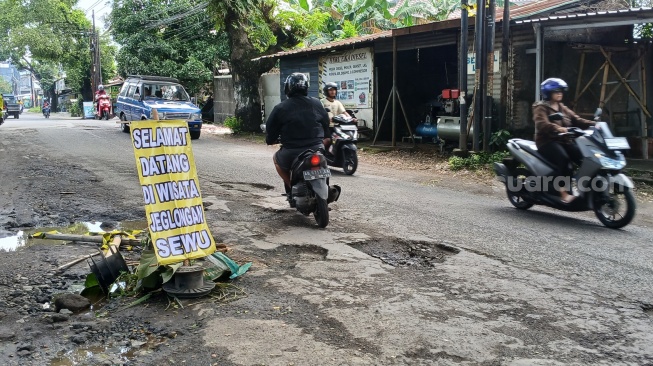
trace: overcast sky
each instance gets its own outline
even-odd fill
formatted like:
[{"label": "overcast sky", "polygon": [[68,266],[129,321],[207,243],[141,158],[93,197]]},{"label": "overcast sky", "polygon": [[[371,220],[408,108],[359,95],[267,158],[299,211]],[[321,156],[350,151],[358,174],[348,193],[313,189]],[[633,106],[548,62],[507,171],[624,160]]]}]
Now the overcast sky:
[{"label": "overcast sky", "polygon": [[79,0],[76,7],[81,10],[85,12],[88,19],[92,21],[92,14],[95,10],[95,19],[96,25],[99,29],[104,30],[104,24],[103,19],[111,10],[112,0]]}]

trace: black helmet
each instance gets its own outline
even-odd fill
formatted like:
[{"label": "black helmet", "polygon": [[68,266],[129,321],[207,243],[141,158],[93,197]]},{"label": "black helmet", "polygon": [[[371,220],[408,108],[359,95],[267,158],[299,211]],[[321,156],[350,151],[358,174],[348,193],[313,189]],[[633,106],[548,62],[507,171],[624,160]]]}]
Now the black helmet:
[{"label": "black helmet", "polygon": [[332,82],[327,82],[323,88],[323,91],[325,96],[328,96],[328,90],[331,89],[335,89],[337,92],[338,88],[338,87],[336,83]]},{"label": "black helmet", "polygon": [[289,97],[296,95],[302,95],[306,96],[308,93],[309,81],[305,74],[301,73],[292,73],[286,78],[284,85],[284,93]]},{"label": "black helmet", "polygon": [[568,90],[568,85],[564,80],[557,78],[549,78],[541,83],[541,93],[544,100],[550,100],[551,96],[551,93],[556,92],[564,92]]}]

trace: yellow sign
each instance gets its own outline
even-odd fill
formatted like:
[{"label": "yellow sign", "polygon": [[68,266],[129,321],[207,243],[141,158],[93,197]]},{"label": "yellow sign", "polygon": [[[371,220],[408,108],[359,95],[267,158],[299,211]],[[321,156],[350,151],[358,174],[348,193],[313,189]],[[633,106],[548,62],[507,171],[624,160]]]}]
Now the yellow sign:
[{"label": "yellow sign", "polygon": [[140,182],[142,189],[149,229],[159,265],[175,263],[188,259],[204,257],[216,251],[215,243],[206,222],[187,122],[183,121],[160,121],[144,120],[131,122],[130,128]]}]

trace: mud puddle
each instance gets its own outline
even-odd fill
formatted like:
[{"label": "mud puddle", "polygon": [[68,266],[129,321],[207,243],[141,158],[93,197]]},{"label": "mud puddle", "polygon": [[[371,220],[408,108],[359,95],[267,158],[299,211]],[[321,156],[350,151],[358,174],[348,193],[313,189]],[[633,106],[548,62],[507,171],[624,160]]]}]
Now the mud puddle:
[{"label": "mud puddle", "polygon": [[108,363],[115,364],[123,364],[132,361],[140,355],[147,353],[152,352],[152,349],[165,342],[163,339],[155,336],[149,336],[146,341],[139,341],[135,340],[120,342],[116,342],[119,344],[99,345],[85,346],[58,352],[57,356],[50,360],[50,366],[66,366]]},{"label": "mud puddle", "polygon": [[395,267],[415,267],[432,268],[445,261],[449,256],[454,255],[460,252],[458,248],[444,243],[421,241],[415,241],[393,238],[381,238],[359,243],[348,244],[352,247]]}]

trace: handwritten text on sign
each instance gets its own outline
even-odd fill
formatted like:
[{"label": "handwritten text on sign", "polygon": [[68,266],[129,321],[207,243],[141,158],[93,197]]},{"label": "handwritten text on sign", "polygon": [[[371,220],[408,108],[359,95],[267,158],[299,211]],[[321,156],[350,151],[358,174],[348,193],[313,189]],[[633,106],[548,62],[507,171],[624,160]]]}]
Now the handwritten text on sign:
[{"label": "handwritten text on sign", "polygon": [[163,265],[206,256],[215,251],[215,243],[206,223],[187,124],[185,121],[151,121],[135,121],[131,123],[131,133],[150,232],[159,265]]}]

